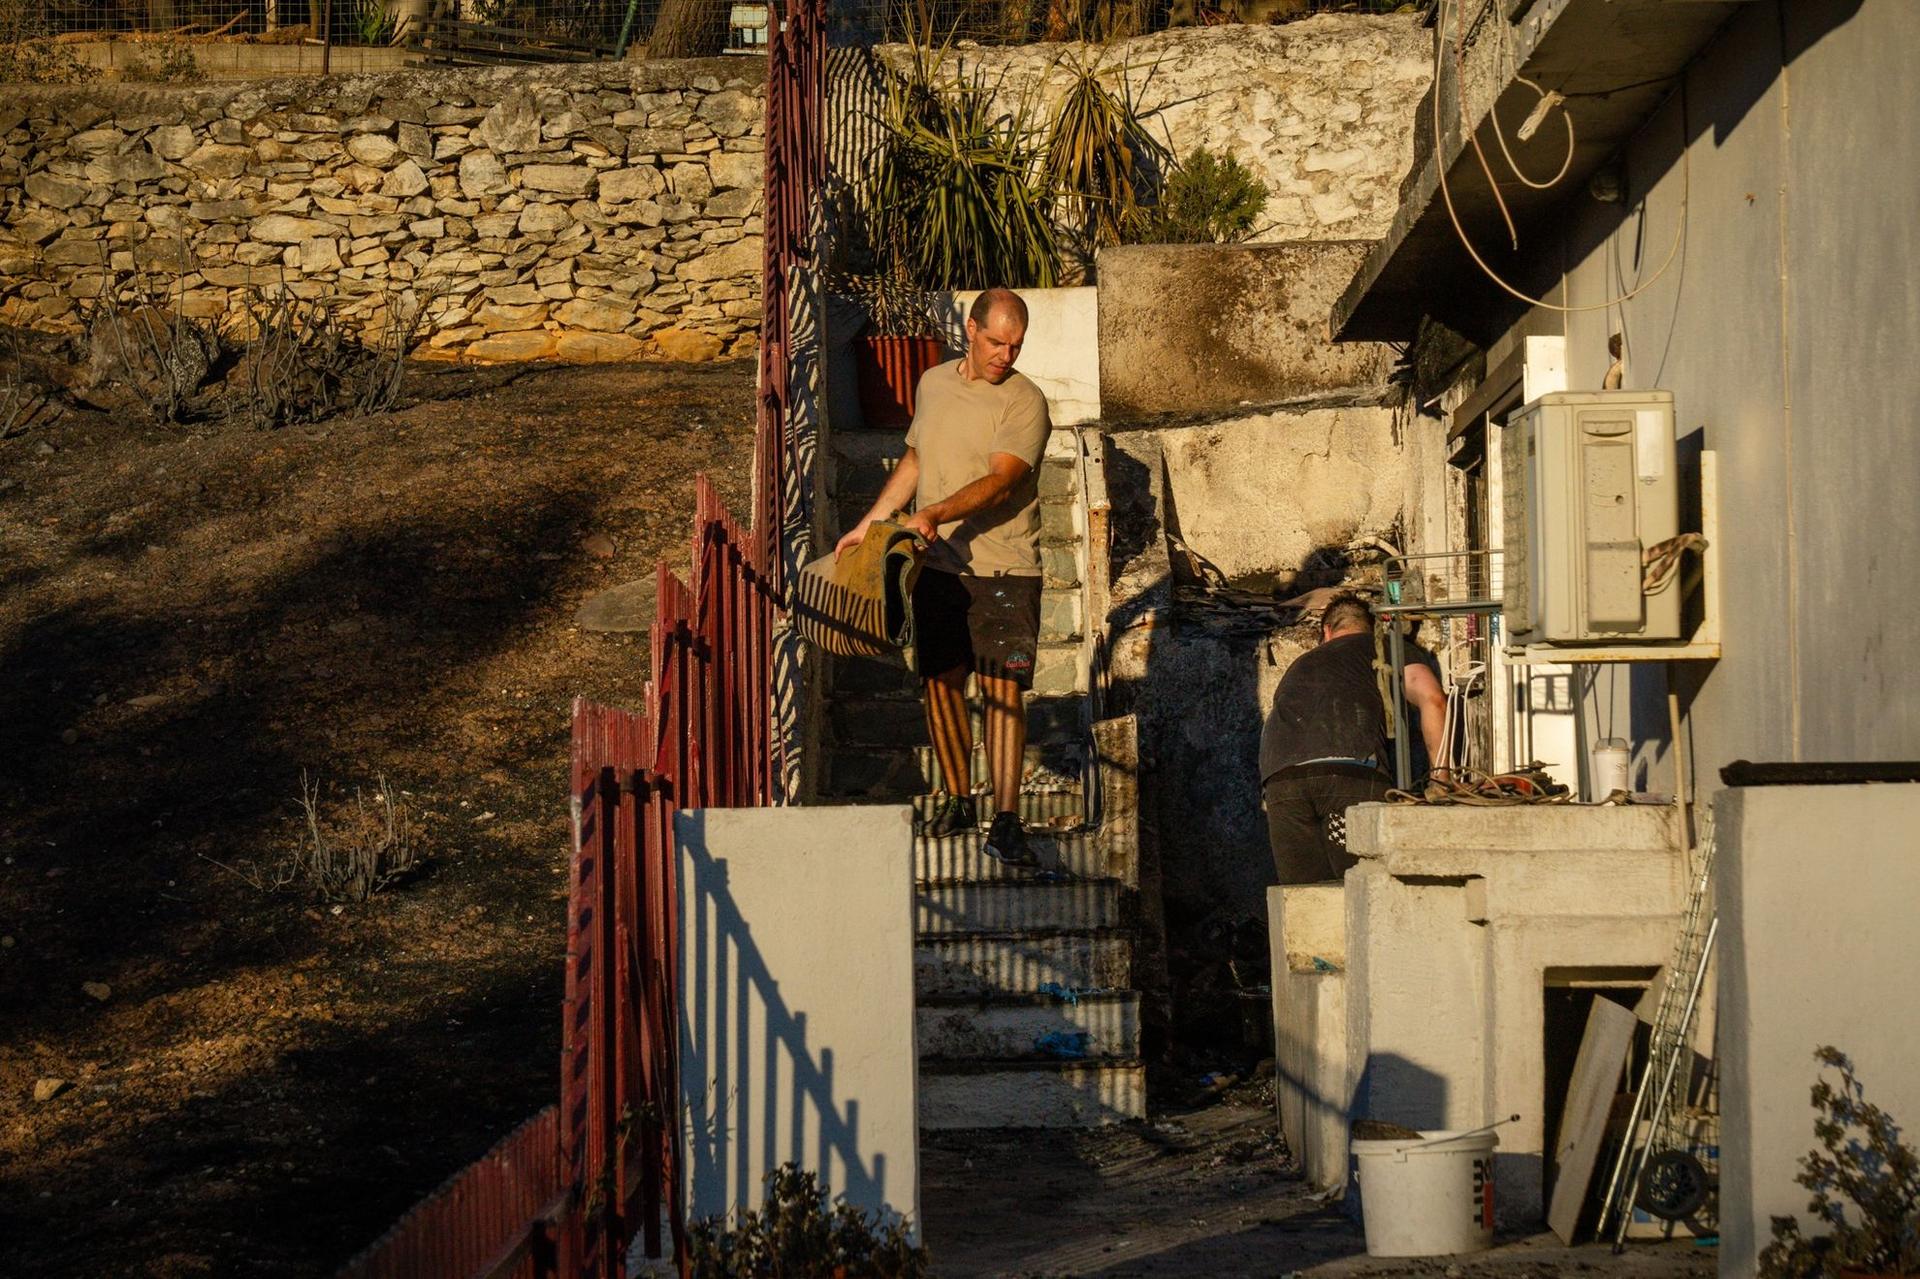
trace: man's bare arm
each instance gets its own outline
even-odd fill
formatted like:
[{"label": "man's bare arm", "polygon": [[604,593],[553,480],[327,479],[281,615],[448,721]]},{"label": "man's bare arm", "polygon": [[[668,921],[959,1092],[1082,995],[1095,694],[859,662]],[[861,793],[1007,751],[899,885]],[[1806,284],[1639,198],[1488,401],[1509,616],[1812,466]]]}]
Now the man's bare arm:
[{"label": "man's bare arm", "polygon": [[904,524],[930,541],[937,540],[939,525],[957,521],[984,510],[988,510],[1002,503],[1032,469],[1022,458],[1009,453],[990,454],[988,474],[970,482],[949,496],[915,513]]},{"label": "man's bare arm", "polygon": [[1432,671],[1422,663],[1412,663],[1405,667],[1403,681],[1408,704],[1418,710],[1421,732],[1432,767],[1439,768],[1443,755],[1446,707],[1446,694]]},{"label": "man's bare arm", "polygon": [[847,550],[858,545],[864,538],[871,523],[878,519],[885,519],[906,506],[916,490],[919,473],[917,450],[909,446],[889,476],[880,494],[860,522],[840,539],[835,548],[836,559]]}]

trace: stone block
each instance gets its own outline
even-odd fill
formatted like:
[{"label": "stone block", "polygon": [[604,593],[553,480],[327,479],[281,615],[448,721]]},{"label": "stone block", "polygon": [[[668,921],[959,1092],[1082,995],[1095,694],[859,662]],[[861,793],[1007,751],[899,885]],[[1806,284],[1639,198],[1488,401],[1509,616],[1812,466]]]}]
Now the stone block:
[{"label": "stone block", "polygon": [[644,166],[631,166],[625,168],[605,171],[599,177],[598,198],[602,204],[619,204],[631,201],[650,199],[665,189],[666,181],[657,169]]},{"label": "stone block", "polygon": [[[1101,403],[1107,418],[1136,418],[1171,412],[1196,414],[1345,390],[1383,386],[1396,358],[1383,343],[1331,343],[1326,331],[1329,312],[1370,246],[1365,242],[1330,241],[1261,245],[1128,245],[1100,251],[1098,264]],[[1168,314],[1185,316],[1187,323],[1166,324]]]},{"label": "stone block", "polygon": [[413,159],[407,158],[387,172],[379,187],[380,194],[389,197],[404,199],[418,195],[428,190],[429,184],[424,172]]},{"label": "stone block", "polygon": [[396,140],[381,133],[364,132],[349,138],[344,147],[357,162],[379,168],[390,167],[400,159],[403,153]]},{"label": "stone block", "polygon": [[550,192],[573,196],[583,195],[593,188],[595,172],[582,164],[528,164],[519,169],[519,184],[523,189]]},{"label": "stone block", "polygon": [[742,188],[760,188],[763,184],[764,159],[762,155],[734,152],[719,152],[708,157],[708,168],[714,186],[719,189]]},{"label": "stone block", "polygon": [[583,332],[562,332],[558,338],[556,352],[559,359],[575,363],[600,363],[627,362],[640,359],[647,353],[647,343],[641,339],[625,333]]},{"label": "stone block", "polygon": [[630,306],[621,306],[584,299],[575,299],[555,309],[554,318],[568,326],[603,332],[619,333],[633,322],[634,312]]},{"label": "stone block", "polygon": [[248,237],[256,241],[281,244],[298,244],[313,238],[331,238],[339,235],[341,228],[330,222],[284,214],[269,214],[256,219],[248,228]]},{"label": "stone block", "polygon": [[711,334],[671,326],[652,334],[652,340],[666,359],[683,362],[705,362],[718,358],[724,348],[723,340]]},{"label": "stone block", "polygon": [[36,200],[57,209],[69,209],[83,202],[89,193],[88,183],[48,173],[42,172],[28,175],[23,183],[27,194]]},{"label": "stone block", "polygon": [[471,198],[502,194],[511,189],[505,166],[493,152],[485,150],[472,150],[461,156],[458,169],[458,178],[461,192]]},{"label": "stone block", "polygon": [[476,341],[466,348],[465,354],[468,358],[481,361],[505,362],[534,360],[548,358],[556,354],[557,346],[555,334],[542,330],[491,334]]},{"label": "stone block", "polygon": [[762,269],[763,241],[760,236],[751,236],[680,264],[676,272],[677,279],[688,282],[701,282],[739,277],[756,278]]},{"label": "stone block", "polygon": [[552,234],[563,230],[574,224],[572,217],[567,210],[557,205],[545,204],[528,204],[520,214],[517,223],[517,230],[524,235]]},{"label": "stone block", "polygon": [[208,142],[202,144],[180,161],[183,167],[202,178],[232,178],[242,174],[253,159],[252,147]]}]

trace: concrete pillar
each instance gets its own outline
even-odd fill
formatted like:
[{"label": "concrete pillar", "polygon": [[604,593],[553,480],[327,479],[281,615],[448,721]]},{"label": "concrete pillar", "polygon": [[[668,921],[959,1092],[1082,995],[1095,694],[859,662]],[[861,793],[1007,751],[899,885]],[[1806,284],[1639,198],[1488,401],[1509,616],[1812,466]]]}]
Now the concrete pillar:
[{"label": "concrete pillar", "polygon": [[677,815],[681,1071],[688,1203],[695,1219],[758,1206],[765,1173],[789,1160],[817,1173],[824,1187],[863,1210],[894,1211],[918,1221],[917,1106],[911,810],[903,805],[694,811]]},{"label": "concrete pillar", "polygon": [[1276,1104],[1287,1145],[1309,1182],[1318,1187],[1344,1186],[1347,1174],[1346,1117],[1352,1086],[1346,1059],[1346,961],[1344,888],[1337,884],[1272,887],[1269,892],[1272,985],[1276,1051]]},{"label": "concrete pillar", "polygon": [[1753,1275],[1758,1252],[1769,1240],[1769,1217],[1798,1214],[1806,1230],[1808,1192],[1793,1183],[1799,1157],[1815,1147],[1808,1093],[1816,1077],[1815,1048],[1828,1043],[1851,1055],[1869,1100],[1892,1114],[1912,1144],[1920,1130],[1920,1044],[1920,930],[1914,923],[1920,899],[1920,785],[1850,785],[1724,789],[1715,800],[1719,932],[1721,1152],[1720,1275]]}]

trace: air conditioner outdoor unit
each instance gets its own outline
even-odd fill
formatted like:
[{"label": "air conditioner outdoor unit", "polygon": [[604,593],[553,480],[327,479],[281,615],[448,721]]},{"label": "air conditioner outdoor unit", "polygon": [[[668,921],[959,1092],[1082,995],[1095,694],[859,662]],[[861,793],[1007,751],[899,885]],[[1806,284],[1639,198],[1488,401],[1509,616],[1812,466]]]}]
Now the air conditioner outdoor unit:
[{"label": "air conditioner outdoor unit", "polygon": [[1502,436],[1502,480],[1504,611],[1510,644],[1570,645],[1675,640],[1681,638],[1680,590],[1677,583],[1654,595],[1643,594],[1643,550],[1679,533],[1672,394],[1664,391],[1551,392],[1527,404],[1511,418]]}]

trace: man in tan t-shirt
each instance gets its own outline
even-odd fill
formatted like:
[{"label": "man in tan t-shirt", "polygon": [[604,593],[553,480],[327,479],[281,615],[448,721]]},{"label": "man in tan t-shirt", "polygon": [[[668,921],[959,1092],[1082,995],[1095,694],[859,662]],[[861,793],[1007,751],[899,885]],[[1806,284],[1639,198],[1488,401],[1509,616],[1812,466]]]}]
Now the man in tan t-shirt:
[{"label": "man in tan t-shirt", "polygon": [[872,520],[888,518],[913,497],[915,512],[902,523],[927,540],[931,548],[914,594],[916,668],[923,681],[928,729],[946,787],[924,832],[937,838],[977,826],[977,814],[970,784],[971,735],[965,693],[968,676],[977,678],[984,703],[989,769],[996,811],[984,846],[986,853],[1016,867],[1036,865],[1017,814],[1026,737],[1023,690],[1031,685],[1039,625],[1040,588],[1038,471],[1050,428],[1045,397],[1029,379],[1013,370],[1027,330],[1027,307],[1010,289],[994,288],[981,293],[968,312],[966,355],[928,371],[919,381],[906,451],[868,514],[837,545],[836,554],[859,544]]}]

